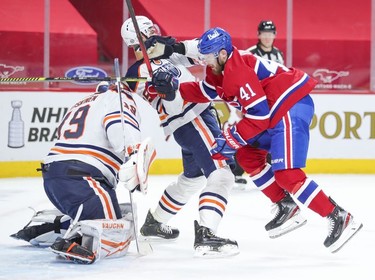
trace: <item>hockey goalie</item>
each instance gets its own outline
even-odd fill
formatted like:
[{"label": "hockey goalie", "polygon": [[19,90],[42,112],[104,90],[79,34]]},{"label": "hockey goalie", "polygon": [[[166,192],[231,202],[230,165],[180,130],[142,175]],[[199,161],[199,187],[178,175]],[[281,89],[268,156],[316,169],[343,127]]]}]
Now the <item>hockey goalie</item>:
[{"label": "hockey goalie", "polygon": [[124,256],[127,252],[131,241],[136,239],[136,209],[129,203],[119,204],[116,193],[116,188],[126,188],[130,193],[137,191],[147,194],[149,168],[156,156],[156,152],[149,138],[141,141],[139,124],[140,120],[136,104],[126,84],[114,85],[107,83],[102,83],[97,86],[95,93],[79,101],[68,111],[58,129],[58,139],[42,163],[42,170],[44,188],[47,196],[56,209],[36,212],[28,225],[10,237],[27,241],[36,246],[49,246],[52,251],[64,259],[78,263],[89,264],[104,258]]}]

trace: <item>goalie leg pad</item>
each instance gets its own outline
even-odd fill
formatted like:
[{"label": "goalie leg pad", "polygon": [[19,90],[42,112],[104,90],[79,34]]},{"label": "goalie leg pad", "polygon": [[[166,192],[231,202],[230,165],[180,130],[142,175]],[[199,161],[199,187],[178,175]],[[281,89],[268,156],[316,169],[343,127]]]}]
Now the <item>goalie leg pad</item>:
[{"label": "goalie leg pad", "polygon": [[69,216],[62,214],[59,210],[55,209],[49,209],[36,212],[27,225],[16,233],[9,236],[16,239],[23,240],[29,242],[34,246],[50,246],[54,243],[57,238],[62,237],[65,233],[70,223],[71,219]]},{"label": "goalie leg pad", "polygon": [[[79,221],[74,227],[71,232],[63,241],[59,240],[50,247],[52,251],[68,260],[78,263],[82,263],[89,264],[104,258],[109,258],[120,257],[126,254],[130,244],[134,237],[134,223],[124,218],[116,220],[108,220],[104,219]],[[79,242],[77,236],[81,237]]]}]

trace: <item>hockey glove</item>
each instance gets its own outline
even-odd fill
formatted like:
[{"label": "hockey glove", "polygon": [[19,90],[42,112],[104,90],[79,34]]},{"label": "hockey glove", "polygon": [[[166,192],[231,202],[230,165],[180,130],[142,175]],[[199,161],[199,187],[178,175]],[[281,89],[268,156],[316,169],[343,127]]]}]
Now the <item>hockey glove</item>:
[{"label": "hockey glove", "polygon": [[151,83],[154,87],[160,97],[168,101],[171,101],[175,99],[176,93],[179,87],[179,82],[177,78],[175,77],[170,73],[159,70],[157,70],[153,75]]},{"label": "hockey glove", "polygon": [[154,147],[150,138],[146,138],[138,145],[135,150],[130,153],[128,148],[128,153],[130,154],[130,158],[123,164],[122,164],[118,173],[118,182],[117,186],[123,186],[131,192],[137,190],[143,193],[143,194],[147,194],[148,188],[148,176],[150,167],[155,159],[156,155],[156,151]]},{"label": "hockey glove", "polygon": [[156,36],[152,36],[145,41],[145,46],[147,50],[148,55],[150,59],[167,59],[173,54],[174,50],[174,44],[176,43],[176,39],[170,36],[160,36],[154,35]]},{"label": "hockey glove", "polygon": [[236,130],[236,126],[232,127],[227,129],[223,131],[223,133],[216,138],[216,147],[215,147],[210,151],[211,153],[211,157],[216,160],[227,160],[232,159],[237,150],[243,146],[247,145],[247,143],[239,134]]},{"label": "hockey glove", "polygon": [[130,158],[123,164],[122,164],[118,173],[118,185],[122,186],[129,190],[129,191],[134,192],[136,189],[139,190],[140,184],[137,172],[137,165],[138,155],[139,154],[135,153],[130,156]]}]

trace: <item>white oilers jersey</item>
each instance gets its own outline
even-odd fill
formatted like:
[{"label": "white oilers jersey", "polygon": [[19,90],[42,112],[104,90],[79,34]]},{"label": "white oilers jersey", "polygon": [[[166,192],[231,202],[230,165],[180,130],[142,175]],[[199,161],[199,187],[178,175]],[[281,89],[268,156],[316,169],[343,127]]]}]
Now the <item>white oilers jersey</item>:
[{"label": "white oilers jersey", "polygon": [[[72,160],[78,160],[89,164],[99,169],[103,174],[112,184],[116,185],[116,175],[124,159],[124,147],[133,146],[141,142],[140,127],[140,120],[136,105],[130,93],[122,93],[123,111],[123,115],[120,114],[120,99],[118,93],[112,90],[109,90],[104,93],[95,93],[77,102],[67,113],[58,128],[58,139],[43,162],[48,163],[55,161]],[[120,122],[124,119],[124,125]]]},{"label": "white oilers jersey", "polygon": [[[191,121],[201,114],[211,103],[200,103],[200,104],[184,101],[181,96],[179,91],[176,92],[176,98],[172,101],[167,101],[162,99],[156,94],[151,94],[147,89],[145,82],[130,82],[129,85],[134,92],[149,102],[149,103],[157,112],[166,136],[168,136],[180,127]],[[170,59],[152,60],[151,62],[152,70],[154,71],[159,68],[162,68],[171,73],[179,79],[180,83],[185,82],[195,81],[195,78],[186,67],[192,65],[191,60],[182,55],[177,54],[173,54]],[[141,60],[133,64],[129,69],[126,76],[131,77],[149,77],[149,75],[146,64]]]}]

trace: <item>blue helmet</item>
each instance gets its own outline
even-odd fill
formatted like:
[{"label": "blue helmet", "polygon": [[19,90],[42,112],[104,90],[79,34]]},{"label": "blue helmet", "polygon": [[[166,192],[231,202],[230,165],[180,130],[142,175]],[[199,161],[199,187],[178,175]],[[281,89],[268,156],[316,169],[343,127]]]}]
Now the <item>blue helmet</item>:
[{"label": "blue helmet", "polygon": [[229,55],[231,53],[233,49],[231,37],[228,32],[227,32],[223,29],[219,27],[215,27],[210,29],[203,34],[200,39],[198,45],[198,49],[201,54],[208,54],[213,53],[218,54],[219,50],[225,49]]}]

